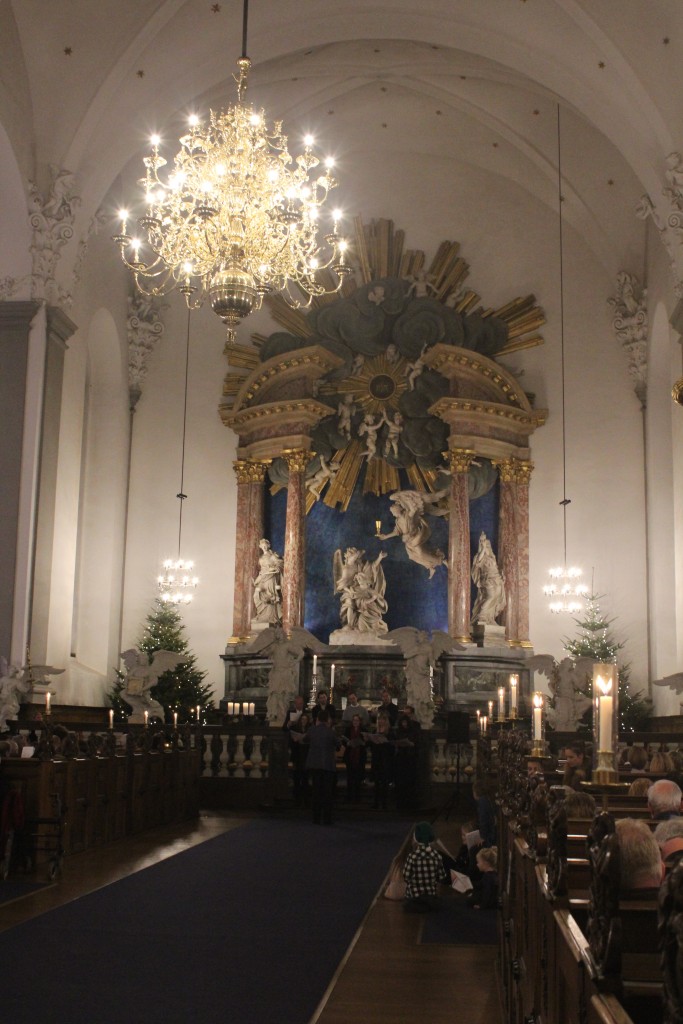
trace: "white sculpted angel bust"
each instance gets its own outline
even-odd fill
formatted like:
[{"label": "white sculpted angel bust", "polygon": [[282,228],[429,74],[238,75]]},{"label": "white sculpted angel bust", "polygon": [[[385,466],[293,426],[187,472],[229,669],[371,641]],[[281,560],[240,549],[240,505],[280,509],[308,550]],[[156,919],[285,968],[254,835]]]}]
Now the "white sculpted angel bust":
[{"label": "white sculpted angel bust", "polygon": [[333,558],[333,573],[336,593],[341,595],[340,617],[343,628],[353,631],[376,636],[381,633],[386,633],[388,628],[383,619],[388,607],[385,597],[386,582],[381,563],[387,553],[381,552],[373,562],[364,559],[364,551],[351,547],[343,553],[340,548],[335,551]]},{"label": "white sculpted angel bust", "polygon": [[165,713],[161,704],[150,696],[150,691],[157,684],[159,677],[168,671],[174,670],[184,659],[185,655],[165,650],[156,650],[150,663],[147,653],[132,647],[121,654],[126,670],[125,687],[121,695],[125,702],[131,706],[133,710],[127,721],[132,724],[144,724],[144,711],[147,711],[150,719],[154,717],[164,721]]},{"label": "white sculpted angel bust", "polygon": [[417,718],[423,728],[431,728],[435,711],[432,688],[432,671],[442,654],[456,649],[461,650],[466,649],[461,645],[456,643],[449,634],[438,630],[433,631],[431,638],[427,632],[411,627],[403,627],[389,632],[387,637],[399,646],[406,660],[405,674],[406,678],[406,702],[413,707]]},{"label": "white sculpted angel bust", "polygon": [[[437,567],[446,564],[444,554],[439,548],[428,548],[427,542],[431,535],[431,530],[425,518],[427,506],[433,506],[443,498],[445,491],[430,494],[419,491],[397,491],[390,496],[392,503],[390,510],[396,522],[393,531],[378,536],[383,540],[399,536],[403,542],[409,559],[426,568],[431,579]],[[435,515],[446,515],[448,511],[431,507],[430,512]]]},{"label": "white sculpted angel bust", "polygon": [[287,634],[280,626],[271,626],[252,640],[243,650],[252,653],[259,653],[270,659],[271,663],[268,680],[267,717],[269,722],[281,724],[292,701],[299,692],[300,663],[307,648],[319,655],[329,649],[312,634],[303,628],[294,626]]},{"label": "white sculpted angel bust", "polygon": [[574,659],[567,657],[558,663],[551,655],[537,655],[525,660],[525,666],[532,670],[539,671],[547,676],[554,706],[548,708],[548,720],[557,731],[575,732],[583,715],[591,703],[590,698],[579,692],[580,687],[585,689],[588,675],[592,673],[594,658],[582,657]]},{"label": "white sculpted angel bust", "polygon": [[22,698],[26,698],[31,688],[31,682],[25,678],[26,674],[22,669],[15,665],[11,665],[4,657],[0,657],[0,733],[9,730],[8,720],[13,720],[17,718]]}]

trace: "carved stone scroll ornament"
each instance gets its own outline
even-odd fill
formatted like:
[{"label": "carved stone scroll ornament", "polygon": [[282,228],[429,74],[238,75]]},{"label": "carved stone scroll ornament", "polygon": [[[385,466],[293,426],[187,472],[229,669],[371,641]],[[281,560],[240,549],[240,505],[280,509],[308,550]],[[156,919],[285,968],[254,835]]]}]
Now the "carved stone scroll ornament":
[{"label": "carved stone scroll ornament", "polygon": [[160,315],[164,306],[160,306],[148,296],[136,292],[128,297],[127,333],[128,341],[128,383],[131,408],[134,408],[141,395],[143,386],[148,370],[148,360],[164,330],[164,326]]},{"label": "carved stone scroll ornament", "polygon": [[31,297],[57,305],[70,305],[72,296],[61,288],[56,281],[56,270],[63,249],[74,235],[73,225],[76,210],[82,202],[76,191],[74,173],[50,164],[51,183],[48,196],[43,196],[34,182],[29,182],[29,215],[33,233],[30,251],[33,261],[31,279]]},{"label": "carved stone scroll ornament", "polygon": [[650,195],[645,194],[641,197],[636,207],[636,216],[644,221],[650,216],[669,255],[670,267],[674,281],[674,291],[678,298],[683,298],[683,268],[680,264],[681,254],[680,244],[683,239],[683,158],[680,153],[674,151],[667,156],[665,174],[666,184],[662,190],[662,195],[668,202],[668,210],[664,221]]},{"label": "carved stone scroll ornament", "polygon": [[634,384],[634,390],[644,409],[646,404],[647,382],[647,347],[648,325],[647,289],[641,287],[637,277],[622,270],[617,276],[617,294],[607,300],[613,311],[613,326],[617,337],[628,359],[628,370]]}]

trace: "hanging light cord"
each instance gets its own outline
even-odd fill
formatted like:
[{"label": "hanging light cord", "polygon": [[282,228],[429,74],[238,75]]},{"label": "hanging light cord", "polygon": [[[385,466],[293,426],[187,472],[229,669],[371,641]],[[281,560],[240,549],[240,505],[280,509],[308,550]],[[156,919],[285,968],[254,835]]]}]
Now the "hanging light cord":
[{"label": "hanging light cord", "polygon": [[560,294],[560,331],[561,353],[561,397],[562,419],[562,449],[563,471],[563,498],[560,503],[563,509],[564,566],[567,567],[567,524],[566,517],[567,507],[571,502],[566,493],[566,423],[565,400],[565,354],[564,331],[564,290],[563,257],[562,177],[561,154],[561,122],[560,107],[558,103],[557,108],[557,149],[558,185],[559,246]]},{"label": "hanging light cord", "polygon": [[248,15],[248,0],[244,0],[243,9],[242,45],[242,58],[247,58],[247,37]]},{"label": "hanging light cord", "polygon": [[188,392],[189,353],[190,337],[190,321],[191,311],[188,307],[187,314],[186,347],[186,358],[184,392],[183,428],[182,439],[181,469],[180,482],[180,491],[176,496],[180,502],[179,520],[178,541],[178,559],[180,562],[182,529],[183,503],[187,496],[184,492],[184,471],[186,436],[187,406]]}]

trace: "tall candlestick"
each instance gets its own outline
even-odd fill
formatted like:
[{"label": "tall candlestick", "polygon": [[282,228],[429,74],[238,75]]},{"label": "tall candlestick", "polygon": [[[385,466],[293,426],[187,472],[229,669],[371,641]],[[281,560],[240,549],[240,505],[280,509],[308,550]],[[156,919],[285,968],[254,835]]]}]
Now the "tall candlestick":
[{"label": "tall candlestick", "polygon": [[51,715],[51,695],[49,691],[46,691],[45,698],[45,711],[46,715]]},{"label": "tall candlestick", "polygon": [[149,721],[149,713],[146,709],[144,712],[144,727],[148,729]]},{"label": "tall candlestick", "polygon": [[178,724],[178,714],[177,712],[173,712],[173,723],[174,729],[176,729]]},{"label": "tall candlestick", "polygon": [[108,715],[109,721],[109,730],[113,729],[114,721],[114,713],[113,709],[109,709]]},{"label": "tall candlestick", "polygon": [[317,654],[313,654],[313,676],[317,675]]},{"label": "tall candlestick", "polygon": [[200,720],[201,708],[202,707],[198,705],[196,708],[196,712],[197,722],[201,721]]},{"label": "tall candlestick", "polygon": [[498,720],[500,721],[504,720],[505,716],[505,690],[503,686],[498,688]]},{"label": "tall candlestick", "polygon": [[488,717],[489,716],[484,715],[481,720],[482,724],[482,731],[485,735],[487,731]]},{"label": "tall candlestick", "polygon": [[598,709],[599,721],[599,751],[612,752],[612,733],[613,697],[611,693],[612,685],[611,679],[607,679],[599,674],[596,681],[599,695],[599,705]]},{"label": "tall candlestick", "polygon": [[334,685],[335,675],[335,665],[336,664],[332,663],[331,668],[330,684],[330,688],[333,689]]}]

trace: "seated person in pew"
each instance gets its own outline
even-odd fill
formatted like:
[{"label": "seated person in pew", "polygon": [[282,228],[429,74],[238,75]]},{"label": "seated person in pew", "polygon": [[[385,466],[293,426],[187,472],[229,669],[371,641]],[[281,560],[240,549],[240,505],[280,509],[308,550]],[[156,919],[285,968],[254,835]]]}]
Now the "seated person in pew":
[{"label": "seated person in pew", "polygon": [[473,890],[468,899],[468,905],[476,909],[498,909],[498,879],[497,848],[493,846],[480,849],[476,858],[476,864],[481,876],[479,881],[474,885]]},{"label": "seated person in pew", "polygon": [[650,761],[649,772],[652,774],[670,774],[674,769],[673,762],[669,754],[661,751],[657,751],[652,756]]},{"label": "seated person in pew", "polygon": [[589,781],[591,777],[591,760],[583,743],[578,741],[566,747],[564,751],[565,761],[565,767],[563,779],[563,784],[579,791],[582,781]]},{"label": "seated person in pew", "polygon": [[664,867],[657,842],[646,822],[641,819],[622,818],[616,821],[615,826],[619,844],[621,878],[620,883],[621,891],[632,897],[640,891],[658,889],[664,876]]},{"label": "seated person in pew", "polygon": [[649,760],[647,752],[643,746],[635,745],[628,749],[628,762],[632,773],[647,771]]},{"label": "seated person in pew", "polygon": [[531,778],[536,775],[543,775],[543,765],[541,759],[532,758],[527,759],[527,774],[529,778]]},{"label": "seated person in pew", "polygon": [[681,815],[681,803],[683,799],[683,793],[677,784],[671,780],[661,779],[651,785],[647,794],[648,805],[652,818],[656,820],[667,820]]},{"label": "seated person in pew", "polygon": [[651,785],[650,779],[644,776],[636,779],[629,785],[628,796],[633,796],[644,797],[646,796]]},{"label": "seated person in pew", "polygon": [[660,823],[654,831],[654,837],[659,847],[662,860],[667,874],[670,872],[683,854],[683,817],[674,817]]},{"label": "seated person in pew", "polygon": [[564,805],[568,819],[594,819],[596,812],[596,803],[594,797],[590,794],[586,792],[569,789],[565,800]]}]

